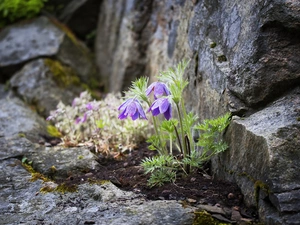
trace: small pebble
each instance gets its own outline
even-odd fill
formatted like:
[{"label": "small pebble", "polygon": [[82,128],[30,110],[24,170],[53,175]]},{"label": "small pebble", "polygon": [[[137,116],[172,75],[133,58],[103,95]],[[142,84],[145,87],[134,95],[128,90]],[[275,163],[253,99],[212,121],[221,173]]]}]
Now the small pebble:
[{"label": "small pebble", "polygon": [[227,197],[229,199],[233,199],[235,197],[233,193],[229,193]]},{"label": "small pebble", "polygon": [[189,180],[192,182],[195,182],[196,180],[197,179],[193,177]]},{"label": "small pebble", "polygon": [[93,175],[93,173],[86,173],[85,176],[88,177],[94,176]]},{"label": "small pebble", "polygon": [[198,201],[196,200],[191,198],[187,198],[187,202],[192,203],[196,203]]}]

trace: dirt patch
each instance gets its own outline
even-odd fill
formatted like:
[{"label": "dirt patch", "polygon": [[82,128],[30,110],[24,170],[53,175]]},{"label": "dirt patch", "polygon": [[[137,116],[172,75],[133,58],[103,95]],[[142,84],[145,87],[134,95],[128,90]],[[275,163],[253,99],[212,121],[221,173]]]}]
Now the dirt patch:
[{"label": "dirt patch", "polygon": [[180,200],[192,205],[202,204],[219,205],[222,207],[230,208],[237,207],[243,212],[244,216],[254,219],[258,218],[255,210],[247,208],[244,205],[242,193],[236,184],[220,180],[215,179],[210,175],[209,164],[203,169],[198,169],[193,171],[187,176],[183,174],[179,174],[175,183],[168,183],[160,187],[155,187],[151,188],[147,185],[147,181],[150,175],[144,173],[143,169],[140,165],[142,160],[146,157],[150,157],[155,155],[155,151],[148,151],[147,144],[143,144],[138,147],[140,148],[134,150],[120,159],[116,160],[115,158],[99,157],[99,162],[102,167],[101,170],[90,171],[83,176],[72,176],[65,180],[59,180],[58,183],[64,183],[68,185],[75,185],[86,182],[96,181],[109,180],[121,189],[124,190],[142,194],[149,200]]}]

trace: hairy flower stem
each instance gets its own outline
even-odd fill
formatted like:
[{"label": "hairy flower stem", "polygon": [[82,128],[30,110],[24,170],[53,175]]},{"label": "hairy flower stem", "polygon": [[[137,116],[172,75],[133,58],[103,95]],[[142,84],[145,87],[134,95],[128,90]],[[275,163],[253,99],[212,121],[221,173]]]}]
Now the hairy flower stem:
[{"label": "hairy flower stem", "polygon": [[[163,148],[163,143],[161,139],[160,134],[159,135],[157,124],[156,117],[152,116],[153,120],[153,124],[154,126],[155,132],[159,140],[160,145],[161,149],[162,150],[158,150],[161,156],[162,155],[167,155],[167,150],[166,150],[164,146]],[[150,108],[151,105],[147,98],[145,100]]]},{"label": "hairy flower stem", "polygon": [[184,137],[184,133],[183,124],[181,112],[178,104],[176,102],[176,105],[178,113],[179,120],[181,131],[181,138],[183,145],[183,156],[186,157],[187,155],[187,148],[186,141]]},{"label": "hairy flower stem", "polygon": [[[181,98],[181,107],[183,111],[183,114],[186,119],[187,116],[186,109],[185,107],[184,100],[185,99]],[[189,140],[193,140],[192,135],[191,129],[187,129],[187,135]],[[195,149],[195,146],[194,141],[189,141],[190,147],[190,149]]]},{"label": "hairy flower stem", "polygon": [[173,155],[172,144],[172,133],[169,134],[170,144],[169,148],[170,146],[170,155],[172,156]]}]

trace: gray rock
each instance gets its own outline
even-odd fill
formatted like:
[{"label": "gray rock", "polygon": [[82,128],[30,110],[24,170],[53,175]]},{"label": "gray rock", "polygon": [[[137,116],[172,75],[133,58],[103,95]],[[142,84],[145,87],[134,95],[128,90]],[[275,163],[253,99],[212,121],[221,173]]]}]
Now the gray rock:
[{"label": "gray rock", "polygon": [[[1,51],[0,56],[0,68],[3,74],[6,72],[5,68],[12,68],[14,65],[19,66],[30,60],[40,57],[55,57],[65,64],[71,67],[76,71],[83,82],[90,82],[92,78],[95,78],[96,74],[96,69],[92,61],[90,53],[85,46],[76,39],[76,37],[66,30],[63,25],[52,21],[46,17],[39,17],[39,18],[22,23],[6,27],[0,32],[0,47]],[[10,76],[12,74],[6,74],[6,76]]]},{"label": "gray rock", "polygon": [[199,210],[204,210],[210,213],[215,214],[220,214],[226,216],[226,214],[223,209],[217,206],[207,205],[197,205],[197,208],[201,209]]},{"label": "gray rock", "polygon": [[86,173],[92,170],[99,169],[99,165],[97,161],[96,162],[97,157],[86,148],[71,148],[55,147],[51,148],[42,146],[26,155],[29,161],[32,161],[32,165],[35,170],[47,176],[58,179],[65,179],[71,176],[81,175]]},{"label": "gray rock", "polygon": [[80,81],[75,72],[69,67],[64,66],[58,61],[47,59],[37,59],[28,63],[10,79],[10,85],[18,96],[20,96],[28,104],[32,105],[38,112],[40,114],[46,118],[50,115],[50,111],[56,109],[57,104],[61,101],[65,104],[71,104],[72,100],[80,94],[84,89],[80,87]]},{"label": "gray rock", "polygon": [[100,73],[107,86],[109,91],[117,92],[130,85],[132,80],[141,75],[144,74],[145,69],[146,51],[150,36],[144,33],[149,31],[146,28],[151,15],[152,4],[153,0],[133,1],[129,1],[123,0],[120,2],[106,0],[101,3],[101,9],[99,13],[99,17],[96,40],[96,49],[97,65]]},{"label": "gray rock", "polygon": [[30,140],[36,142],[39,140],[41,135],[46,135],[47,133],[46,128],[46,124],[45,120],[41,118],[33,111],[27,106],[22,101],[15,97],[10,97],[12,98],[7,97],[7,98],[0,99],[0,109],[1,107],[0,116],[0,132],[1,136],[10,137],[25,137]]},{"label": "gray rock", "polygon": [[[245,195],[245,199],[248,204],[255,206],[259,203],[260,199],[271,202],[271,206],[265,204],[259,205],[260,207],[275,207],[278,213],[284,217],[287,212],[290,216],[300,214],[299,196],[300,178],[300,164],[298,159],[300,156],[300,124],[299,119],[300,113],[299,109],[300,99],[300,89],[298,87],[288,95],[278,100],[264,109],[255,113],[249,117],[233,120],[227,132],[227,137],[230,142],[230,149],[215,160],[213,167],[218,177],[225,177],[228,179],[235,180]],[[283,219],[284,224],[293,224],[293,222],[288,223]]]},{"label": "gray rock", "polygon": [[73,193],[63,193],[54,192],[43,194],[38,192],[43,185],[41,180],[29,182],[31,176],[22,166],[19,160],[13,159],[0,161],[0,220],[0,224],[10,225],[23,223],[22,224],[85,224],[90,223],[102,225],[110,224],[114,225],[121,224],[131,225],[138,224],[154,224],[158,225],[173,224],[191,224],[193,219],[193,208],[185,208],[177,202],[173,201],[145,201],[142,197],[130,192],[122,191],[109,182],[102,185],[92,184],[83,184],[78,186],[78,191]]}]

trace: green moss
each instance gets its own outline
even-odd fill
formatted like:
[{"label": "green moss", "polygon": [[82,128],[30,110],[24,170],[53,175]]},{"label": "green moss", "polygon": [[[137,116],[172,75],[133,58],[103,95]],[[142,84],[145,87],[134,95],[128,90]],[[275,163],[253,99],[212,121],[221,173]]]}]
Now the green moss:
[{"label": "green moss", "polygon": [[111,181],[107,180],[97,180],[88,178],[88,180],[89,184],[93,185],[94,184],[102,185],[106,183],[109,183]]},{"label": "green moss", "polygon": [[22,138],[22,137],[26,137],[25,133],[20,132],[19,134],[18,132],[18,136]]},{"label": "green moss", "polygon": [[62,135],[55,126],[51,125],[48,125],[47,127],[47,131],[50,136],[53,137],[58,137],[58,138],[62,137]]},{"label": "green moss", "polygon": [[270,191],[269,186],[260,180],[257,180],[254,184],[254,193],[257,206],[258,206],[259,202],[260,191],[262,191],[266,193],[268,196],[270,193]]},{"label": "green moss", "polygon": [[227,59],[225,55],[221,55],[217,57],[218,62],[223,62],[227,61]]},{"label": "green moss", "polygon": [[216,47],[216,43],[215,42],[211,42],[210,44],[210,48],[215,48]]},{"label": "green moss", "polygon": [[194,212],[195,216],[194,220],[192,225],[224,225],[229,224],[231,223],[226,223],[218,221],[218,220],[213,218],[208,212],[204,211],[196,211],[198,212]]},{"label": "green moss", "polygon": [[44,6],[44,2],[46,2],[46,0],[25,0],[27,1],[21,0],[1,0],[0,3],[0,29],[4,26],[23,19],[27,19],[32,18],[38,15]]},{"label": "green moss", "polygon": [[63,183],[59,185],[55,187],[56,186],[47,185],[41,188],[40,191],[40,192],[46,194],[44,193],[55,192],[59,192],[63,194],[67,192],[71,192],[71,193],[79,191],[77,190],[77,185],[68,185],[64,183]]},{"label": "green moss", "polygon": [[31,173],[32,178],[29,180],[33,182],[37,180],[43,180],[45,182],[51,181],[51,180],[40,173],[35,171],[32,166],[25,163],[22,163],[22,166],[30,173]]},{"label": "green moss", "polygon": [[49,68],[52,74],[55,81],[59,86],[63,88],[67,87],[71,85],[75,85],[79,86],[80,84],[80,80],[75,71],[70,67],[65,66],[60,63],[59,61],[50,59],[45,59],[44,61],[45,63]]},{"label": "green moss", "polygon": [[79,160],[84,159],[84,156],[80,155],[78,157]]},{"label": "green moss", "polygon": [[54,189],[54,191],[62,193],[71,192],[75,192],[79,191],[77,189],[77,185],[68,185],[64,183],[63,183],[59,185]]}]

